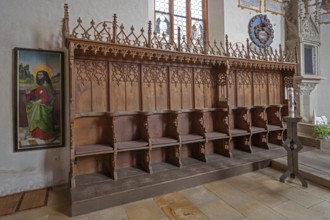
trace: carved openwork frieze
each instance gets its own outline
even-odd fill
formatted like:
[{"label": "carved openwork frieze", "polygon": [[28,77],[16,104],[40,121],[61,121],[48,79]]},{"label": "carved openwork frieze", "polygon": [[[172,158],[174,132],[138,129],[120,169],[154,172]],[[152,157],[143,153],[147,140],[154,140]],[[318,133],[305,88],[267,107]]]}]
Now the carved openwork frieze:
[{"label": "carved openwork frieze", "polygon": [[77,60],[75,63],[76,73],[76,77],[77,81],[82,83],[83,85],[85,82],[92,81],[100,82],[103,81],[107,81],[107,63],[102,61],[97,61],[81,60]]},{"label": "carved openwork frieze", "polygon": [[251,76],[252,76],[251,72],[246,71],[242,70],[238,70],[237,73],[237,81],[239,86],[245,86],[252,85],[252,80]]},{"label": "carved openwork frieze", "polygon": [[196,68],[194,69],[195,75],[195,84],[197,84],[199,88],[202,85],[207,85],[209,88],[212,84],[212,80],[213,81],[211,77],[211,73],[210,69],[200,68]]},{"label": "carved openwork frieze", "polygon": [[253,84],[256,85],[261,85],[262,87],[266,85],[267,85],[267,73],[261,72],[254,72],[253,77]]},{"label": "carved openwork frieze", "polygon": [[[82,19],[79,18],[76,25],[70,33],[69,28],[69,16],[67,4],[65,5],[63,30],[67,45],[72,44],[75,50],[75,54],[84,55],[92,53],[99,56],[116,57],[155,61],[161,61],[177,63],[201,65],[220,65],[226,62],[230,58],[232,62],[238,65],[250,65],[255,67],[264,69],[269,68],[273,69],[275,68],[291,70],[295,68],[294,63],[296,62],[295,57],[290,55],[291,53],[286,51],[279,46],[278,50],[269,47],[258,50],[251,47],[249,40],[245,43],[231,43],[226,35],[225,42],[210,42],[206,39],[195,41],[197,40],[186,39],[185,36],[178,34],[178,39],[164,39],[164,37],[158,35],[154,35],[153,26],[151,22],[148,23],[148,30],[133,28],[125,29],[123,25],[117,25],[117,15],[113,16],[113,21],[103,22],[103,25],[97,25],[93,19],[89,24],[83,23]],[[258,63],[257,61],[263,61]]]},{"label": "carved openwork frieze", "polygon": [[148,87],[149,85],[150,87],[151,83],[156,83],[160,85],[158,86],[161,86],[167,82],[167,68],[166,66],[148,65],[143,65],[142,68],[143,79],[143,83],[147,83]]},{"label": "carved openwork frieze", "polygon": [[174,68],[170,68],[171,82],[172,85],[173,83],[176,87],[179,84],[185,85],[186,87],[190,84],[192,84],[192,70],[191,68],[173,67]]},{"label": "carved openwork frieze", "polygon": [[111,65],[112,76],[111,79],[114,82],[119,86],[120,82],[127,82],[131,83],[131,86],[134,83],[138,83],[139,81],[139,66],[138,64],[126,63],[117,63],[113,62]]},{"label": "carved openwork frieze", "polygon": [[268,74],[269,78],[269,84],[272,85],[280,85],[281,83],[281,77],[280,73],[276,73],[276,72],[274,73],[270,73]]}]

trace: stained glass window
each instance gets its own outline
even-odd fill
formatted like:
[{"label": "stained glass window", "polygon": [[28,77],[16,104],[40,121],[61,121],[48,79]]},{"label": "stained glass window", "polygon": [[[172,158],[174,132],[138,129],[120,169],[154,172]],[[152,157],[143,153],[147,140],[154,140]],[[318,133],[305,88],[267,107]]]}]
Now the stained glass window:
[{"label": "stained glass window", "polygon": [[180,27],[181,33],[181,37],[185,36],[186,39],[192,39],[193,41],[200,40],[204,40],[205,33],[205,25],[206,10],[202,10],[206,3],[206,0],[155,0],[155,27],[156,33],[160,36],[164,36],[165,33],[167,39],[173,38],[174,41],[177,41],[178,35],[178,27]]}]

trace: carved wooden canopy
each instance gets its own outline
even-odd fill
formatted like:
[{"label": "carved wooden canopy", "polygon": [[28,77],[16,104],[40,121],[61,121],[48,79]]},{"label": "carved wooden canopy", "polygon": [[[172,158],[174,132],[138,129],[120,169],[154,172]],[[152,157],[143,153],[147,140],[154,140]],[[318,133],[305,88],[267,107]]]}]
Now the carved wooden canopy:
[{"label": "carved wooden canopy", "polygon": [[224,43],[211,42],[188,39],[180,34],[180,27],[178,30],[178,38],[167,40],[165,36],[158,37],[156,33],[152,31],[152,24],[149,20],[147,32],[143,28],[137,33],[133,25],[127,33],[123,25],[118,26],[116,13],[113,17],[112,26],[108,22],[104,22],[101,27],[92,20],[88,26],[83,26],[83,21],[79,18],[76,26],[69,33],[69,21],[68,4],[64,5],[64,35],[70,51],[70,55],[89,56],[101,56],[119,59],[126,59],[152,61],[159,62],[159,61],[182,64],[207,65],[211,66],[224,64],[228,67],[234,67],[260,69],[274,69],[295,72],[296,66],[296,56],[294,52],[283,51],[280,44],[278,50],[270,47],[257,48],[253,48],[247,38],[246,44],[238,43],[233,44],[229,42],[227,34]]}]

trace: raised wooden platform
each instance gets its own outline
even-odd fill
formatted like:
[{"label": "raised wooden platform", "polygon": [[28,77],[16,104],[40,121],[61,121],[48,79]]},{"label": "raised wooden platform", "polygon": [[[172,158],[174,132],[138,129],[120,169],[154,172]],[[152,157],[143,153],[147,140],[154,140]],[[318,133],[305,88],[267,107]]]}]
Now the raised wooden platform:
[{"label": "raised wooden platform", "polygon": [[206,163],[190,158],[182,159],[183,164],[182,169],[167,163],[162,163],[154,164],[154,173],[150,174],[134,168],[121,169],[118,173],[118,180],[113,180],[101,174],[96,173],[78,176],[76,188],[71,190],[71,215],[75,216],[106,208],[140,200],[175,191],[199,185],[240,174],[264,168],[270,165],[272,159],[278,158],[286,156],[286,152],[282,146],[270,144],[270,150],[254,147],[252,147],[253,153],[248,153],[237,150],[233,150],[233,157],[230,158],[215,154],[208,155],[208,162]]}]

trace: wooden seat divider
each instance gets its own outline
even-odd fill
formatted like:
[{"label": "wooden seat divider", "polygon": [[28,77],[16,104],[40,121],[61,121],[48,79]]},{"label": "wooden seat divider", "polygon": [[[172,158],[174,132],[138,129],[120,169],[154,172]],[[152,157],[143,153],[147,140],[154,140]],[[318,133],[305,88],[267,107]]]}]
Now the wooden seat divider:
[{"label": "wooden seat divider", "polygon": [[72,143],[71,158],[74,160],[71,160],[72,165],[71,184],[74,186],[76,182],[75,180],[78,175],[96,172],[102,172],[107,174],[112,178],[116,179],[114,163],[115,159],[113,144],[112,146],[109,134],[111,133],[110,124],[108,119],[105,113],[95,113],[91,114],[84,114],[76,115],[72,125]]},{"label": "wooden seat divider", "polygon": [[283,137],[284,127],[282,119],[281,110],[283,106],[284,105],[271,105],[266,108],[267,118],[267,128],[269,133],[268,138],[269,143],[277,144],[278,145],[282,145],[283,141]]},{"label": "wooden seat divider", "polygon": [[249,111],[250,107],[242,106],[240,106],[233,109],[232,108],[231,114],[232,114],[230,118],[231,119],[230,124],[230,133],[233,146],[236,148],[246,152],[252,153],[251,142],[251,129],[249,115]]},{"label": "wooden seat divider", "polygon": [[198,114],[198,111],[191,109],[184,109],[186,110],[181,110],[178,115],[178,129],[180,140],[181,145],[187,145],[189,148],[191,152],[191,156],[194,158],[205,162],[206,161],[205,150],[204,152],[205,146],[205,130],[202,124],[201,120],[202,114]]},{"label": "wooden seat divider", "polygon": [[139,167],[149,173],[153,173],[152,172],[150,157],[150,153],[151,147],[148,138],[146,129],[146,125],[141,119],[139,112],[118,112],[114,113],[109,113],[108,115],[111,121],[111,127],[112,131],[110,134],[112,143],[114,147],[115,159],[115,179],[117,179],[117,169],[127,167]]},{"label": "wooden seat divider", "polygon": [[254,146],[261,147],[267,149],[269,149],[268,142],[268,132],[267,123],[266,110],[266,106],[254,106],[250,108],[251,123],[252,141],[252,145]]},{"label": "wooden seat divider", "polygon": [[141,115],[143,119],[143,123],[145,124],[147,132],[148,140],[151,150],[155,150],[158,148],[165,153],[165,161],[166,161],[176,166],[180,167],[182,166],[181,162],[180,153],[180,142],[179,135],[177,129],[177,125],[178,111],[154,111],[152,112],[142,112]]},{"label": "wooden seat divider", "polygon": [[224,108],[212,108],[208,109],[204,109],[199,111],[204,114],[203,115],[203,123],[205,127],[205,135],[206,143],[212,141],[215,154],[216,152],[225,156],[231,157],[232,155],[231,149],[229,144],[230,138],[228,122],[228,109]]}]

